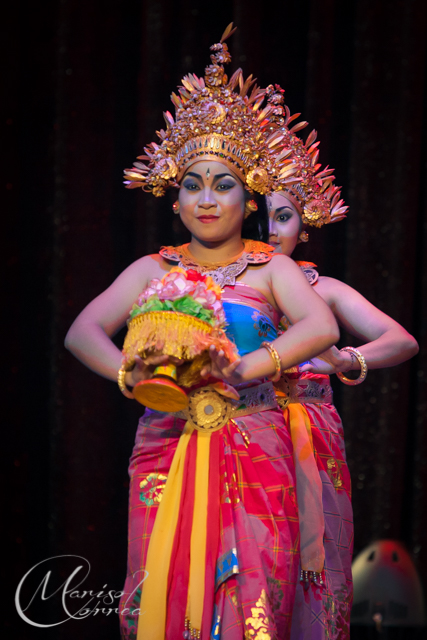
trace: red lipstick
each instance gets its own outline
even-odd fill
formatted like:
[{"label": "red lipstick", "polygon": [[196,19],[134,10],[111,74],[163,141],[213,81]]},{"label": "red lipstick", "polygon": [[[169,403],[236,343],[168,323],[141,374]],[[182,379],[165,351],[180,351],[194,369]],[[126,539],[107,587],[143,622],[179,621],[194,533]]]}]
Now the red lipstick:
[{"label": "red lipstick", "polygon": [[205,224],[213,222],[218,219],[218,216],[212,215],[203,215],[198,217],[198,220]]}]

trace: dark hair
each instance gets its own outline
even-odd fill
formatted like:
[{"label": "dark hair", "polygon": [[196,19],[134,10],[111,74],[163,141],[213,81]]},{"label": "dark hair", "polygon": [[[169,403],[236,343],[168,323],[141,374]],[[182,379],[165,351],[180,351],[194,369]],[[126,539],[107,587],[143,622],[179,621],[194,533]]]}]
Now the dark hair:
[{"label": "dark hair", "polygon": [[254,195],[247,199],[255,200],[258,206],[258,210],[256,212],[252,212],[243,222],[242,229],[242,238],[257,240],[268,243],[269,237],[269,225],[267,205],[265,196],[254,192]]}]

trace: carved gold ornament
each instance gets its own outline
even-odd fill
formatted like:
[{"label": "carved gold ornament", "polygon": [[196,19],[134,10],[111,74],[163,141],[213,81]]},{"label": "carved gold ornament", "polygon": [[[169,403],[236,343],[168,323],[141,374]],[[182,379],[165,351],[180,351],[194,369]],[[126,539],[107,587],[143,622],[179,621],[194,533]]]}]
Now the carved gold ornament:
[{"label": "carved gold ornament", "polygon": [[177,185],[187,168],[196,162],[205,159],[211,159],[227,165],[250,189],[266,194],[273,190],[278,179],[290,179],[297,169],[278,146],[284,136],[272,124],[271,119],[277,110],[277,96],[270,96],[267,91],[259,88],[251,75],[245,80],[240,68],[228,79],[223,66],[232,60],[225,41],[234,31],[232,23],[225,30],[220,42],[211,47],[211,64],[206,67],[204,79],[190,73],[183,78],[177,94],[173,93],[171,97],[175,110],[175,117],[168,111],[164,113],[166,129],[158,132],[159,142],[149,143],[132,169],[125,169],[125,185],[130,189],[139,187],[161,197],[167,188]]},{"label": "carved gold ornament", "polygon": [[188,420],[192,426],[198,430],[211,433],[218,430],[225,425],[232,415],[232,404],[227,399],[208,387],[204,387],[191,393],[189,398],[188,413]]},{"label": "carved gold ornament", "polygon": [[325,200],[320,198],[316,198],[308,202],[304,207],[302,217],[303,222],[310,225],[318,227],[322,226],[330,221],[330,207],[329,203]]},{"label": "carved gold ornament", "polygon": [[217,124],[221,123],[225,120],[226,116],[226,110],[224,106],[215,102],[209,102],[202,106],[201,110],[202,114],[206,118],[207,122],[211,122],[213,124]]},{"label": "carved gold ornament", "polygon": [[159,174],[162,179],[167,180],[173,178],[177,175],[178,169],[176,164],[172,158],[164,158],[158,162],[158,166]]},{"label": "carved gold ornament", "polygon": [[249,172],[246,180],[249,187],[254,190],[264,195],[269,192],[269,187],[270,181],[267,172],[264,168],[257,167]]}]

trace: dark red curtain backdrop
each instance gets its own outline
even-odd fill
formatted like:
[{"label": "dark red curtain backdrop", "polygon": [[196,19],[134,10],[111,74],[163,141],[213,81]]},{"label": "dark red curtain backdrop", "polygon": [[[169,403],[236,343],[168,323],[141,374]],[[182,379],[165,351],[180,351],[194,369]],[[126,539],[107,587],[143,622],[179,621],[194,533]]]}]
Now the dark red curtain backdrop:
[{"label": "dark red curtain backdrop", "polygon": [[[427,452],[425,379],[427,375],[426,282],[426,55],[427,3],[423,0],[284,0],[267,3],[240,0],[204,3],[193,0],[129,0],[125,2],[47,0],[38,3],[12,2],[0,21],[7,52],[1,80],[5,109],[1,126],[11,149],[3,173],[2,227],[8,230],[2,253],[6,263],[3,347],[6,376],[3,388],[9,401],[2,428],[13,456],[1,466],[5,474],[5,560],[12,559],[13,571],[7,580],[8,637],[20,640],[36,638],[101,640],[119,637],[116,617],[99,614],[44,630],[23,622],[16,614],[12,600],[18,582],[35,563],[55,555],[76,554],[88,559],[92,569],[82,589],[121,589],[125,574],[127,522],[127,465],[140,408],[123,397],[115,386],[86,370],[63,347],[64,336],[75,315],[133,260],[183,236],[171,214],[171,198],[158,199],[122,188],[122,169],[130,164],[162,124],[162,110],[170,108],[169,95],[185,72],[202,73],[209,59],[209,47],[232,19],[239,29],[230,42],[233,65],[257,76],[261,85],[277,82],[285,86],[287,103],[320,132],[322,162],[333,165],[350,209],[347,221],[310,233],[311,239],[300,256],[318,263],[320,272],[346,281],[414,334],[420,342],[421,354],[410,363],[388,370],[371,372],[362,387],[333,386],[345,427],[348,457],[353,479],[356,552],[376,538],[398,538],[407,544],[423,577],[427,574],[426,522],[427,492]],[[56,622],[64,618],[61,602],[53,597],[38,622]],[[357,345],[356,340],[344,335],[341,343]]]}]

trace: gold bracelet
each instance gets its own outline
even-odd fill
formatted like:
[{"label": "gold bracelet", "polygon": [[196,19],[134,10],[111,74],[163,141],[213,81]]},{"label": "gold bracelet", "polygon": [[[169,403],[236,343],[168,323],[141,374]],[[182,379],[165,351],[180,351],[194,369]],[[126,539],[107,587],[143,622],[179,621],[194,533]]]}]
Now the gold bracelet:
[{"label": "gold bracelet", "polygon": [[337,377],[345,384],[350,386],[354,386],[362,383],[365,379],[367,375],[368,369],[365,358],[360,351],[352,347],[345,347],[340,350],[345,351],[356,357],[359,363],[360,367],[360,374],[358,378],[353,380],[348,378],[341,372],[337,372]]},{"label": "gold bracelet", "polygon": [[282,369],[281,359],[278,353],[273,344],[265,341],[260,346],[267,349],[274,362],[276,369],[275,373],[268,378],[273,382],[277,382],[280,378]]},{"label": "gold bracelet", "polygon": [[125,383],[125,378],[126,372],[122,365],[118,372],[117,380],[119,388],[124,395],[128,398],[130,399],[134,399],[134,397],[133,393],[129,391]]}]

